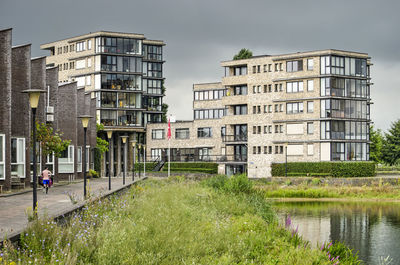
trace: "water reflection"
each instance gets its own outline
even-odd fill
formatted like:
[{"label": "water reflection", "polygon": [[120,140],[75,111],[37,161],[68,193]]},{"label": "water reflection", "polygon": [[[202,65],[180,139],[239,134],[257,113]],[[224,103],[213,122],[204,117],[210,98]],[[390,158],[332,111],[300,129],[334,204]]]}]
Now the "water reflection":
[{"label": "water reflection", "polygon": [[341,241],[358,251],[359,257],[367,264],[379,264],[380,257],[386,257],[389,255],[393,260],[393,264],[400,264],[400,203],[353,202],[277,202],[273,204],[282,220],[290,214],[292,221],[293,227],[299,226],[299,232],[303,237],[311,242],[313,246],[328,241]]}]

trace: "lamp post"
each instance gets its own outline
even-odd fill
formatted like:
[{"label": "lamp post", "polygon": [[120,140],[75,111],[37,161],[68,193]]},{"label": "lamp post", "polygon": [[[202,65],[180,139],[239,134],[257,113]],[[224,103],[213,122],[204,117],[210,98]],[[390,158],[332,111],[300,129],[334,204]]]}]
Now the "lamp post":
[{"label": "lamp post", "polygon": [[131,145],[132,143],[133,151],[133,168],[132,181],[133,183],[135,176],[135,161],[136,157],[135,152],[135,148],[136,142],[132,142]]},{"label": "lamp post", "polygon": [[144,172],[143,176],[145,179],[146,175],[146,147],[147,146],[143,145],[144,160]]},{"label": "lamp post", "polygon": [[84,196],[85,200],[87,196],[87,189],[86,184],[87,186],[86,166],[87,162],[86,161],[86,139],[87,129],[89,124],[89,120],[93,117],[91,116],[87,115],[83,115],[78,117],[81,119],[83,128],[84,130],[84,134],[83,159],[83,165],[84,183]]},{"label": "lamp post", "polygon": [[126,162],[127,150],[126,145],[127,147],[127,142],[128,136],[121,136],[122,141],[124,145],[124,155],[123,160],[124,164],[123,171],[123,185],[125,185],[126,169],[127,167]]},{"label": "lamp post", "polygon": [[108,170],[109,186],[109,190],[111,190],[111,154],[112,150],[111,149],[111,145],[112,131],[107,131],[107,135],[109,143],[109,150],[108,159],[109,157]]},{"label": "lamp post", "polygon": [[287,170],[288,172],[287,163],[287,144],[285,147],[285,176],[287,179]]},{"label": "lamp post", "polygon": [[140,149],[141,151],[141,146],[142,145],[138,144],[138,156],[139,168],[139,172],[138,176],[140,180],[141,176],[141,169],[140,158],[141,154]]},{"label": "lamp post", "polygon": [[38,89],[31,89],[22,91],[24,93],[28,93],[29,97],[29,102],[32,112],[32,140],[33,146],[32,144],[33,164],[33,212],[36,213],[35,208],[36,210],[37,204],[37,171],[36,150],[36,109],[37,109],[40,97],[40,93],[46,93],[46,91]]}]

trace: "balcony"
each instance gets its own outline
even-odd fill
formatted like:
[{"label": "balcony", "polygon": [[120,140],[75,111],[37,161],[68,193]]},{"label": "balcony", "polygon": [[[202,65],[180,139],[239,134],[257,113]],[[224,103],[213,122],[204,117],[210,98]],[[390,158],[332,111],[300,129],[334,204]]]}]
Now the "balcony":
[{"label": "balcony", "polygon": [[[171,162],[203,162],[226,163],[247,163],[247,155],[203,155],[193,154],[177,155],[171,154]],[[166,156],[160,156],[154,155],[156,156],[149,156],[146,161],[152,161],[159,160],[168,161],[168,157]]]},{"label": "balcony", "polygon": [[246,134],[245,136],[244,134],[242,135],[226,135],[222,136],[222,141],[226,144],[243,144],[247,143],[248,138]]}]

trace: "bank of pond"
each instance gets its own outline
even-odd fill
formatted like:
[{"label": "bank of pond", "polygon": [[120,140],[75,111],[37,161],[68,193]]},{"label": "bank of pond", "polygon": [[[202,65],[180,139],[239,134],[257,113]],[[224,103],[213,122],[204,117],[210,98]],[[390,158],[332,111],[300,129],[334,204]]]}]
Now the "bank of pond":
[{"label": "bank of pond", "polygon": [[199,182],[187,180],[182,177],[177,177],[161,180],[146,180],[136,185],[124,194],[89,202],[81,212],[75,214],[65,224],[59,224],[50,219],[43,218],[33,221],[21,236],[19,247],[7,243],[0,251],[1,263],[6,264],[229,264],[361,264],[356,254],[344,244],[325,242],[314,247],[306,240],[301,237],[292,215],[282,213],[279,205],[272,206],[265,198],[265,192],[258,190],[244,175],[228,178],[224,176],[216,176]]}]

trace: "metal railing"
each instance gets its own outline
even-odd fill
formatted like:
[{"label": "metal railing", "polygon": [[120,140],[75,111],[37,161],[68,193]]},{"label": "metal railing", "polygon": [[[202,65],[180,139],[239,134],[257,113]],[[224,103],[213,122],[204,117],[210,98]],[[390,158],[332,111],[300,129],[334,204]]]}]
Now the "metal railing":
[{"label": "metal railing", "polygon": [[[171,162],[212,162],[216,163],[223,162],[247,162],[247,155],[199,155],[193,154],[177,155],[173,155],[172,153],[171,158]],[[149,156],[149,157],[145,159],[151,163],[155,163],[152,161],[163,161],[167,162],[168,160],[168,156]]]},{"label": "metal railing", "polygon": [[248,138],[247,135],[243,134],[238,134],[240,135],[226,135],[222,136],[223,143],[224,142],[247,142]]}]

